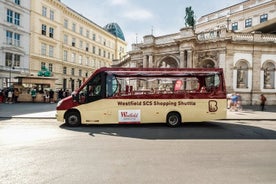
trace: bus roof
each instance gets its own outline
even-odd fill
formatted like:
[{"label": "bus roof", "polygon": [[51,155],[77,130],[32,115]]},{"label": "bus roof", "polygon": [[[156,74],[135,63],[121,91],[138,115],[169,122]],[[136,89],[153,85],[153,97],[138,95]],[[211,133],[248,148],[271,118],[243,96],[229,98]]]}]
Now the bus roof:
[{"label": "bus roof", "polygon": [[177,77],[198,76],[209,76],[222,73],[224,69],[220,68],[100,68],[94,73],[104,72],[117,76],[124,76],[135,77],[133,76],[142,77]]}]

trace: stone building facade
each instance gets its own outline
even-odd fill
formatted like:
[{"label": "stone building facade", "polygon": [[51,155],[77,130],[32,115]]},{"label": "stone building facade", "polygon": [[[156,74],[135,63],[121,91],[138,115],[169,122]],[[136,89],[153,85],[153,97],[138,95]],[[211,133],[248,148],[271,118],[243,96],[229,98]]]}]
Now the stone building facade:
[{"label": "stone building facade", "polygon": [[[114,66],[133,67],[176,67],[201,68],[218,67],[224,69],[226,84],[228,93],[239,93],[242,97],[243,104],[254,105],[259,104],[259,96],[263,93],[267,98],[267,104],[276,104],[276,36],[275,32],[276,14],[276,8],[275,1],[269,0],[249,0],[244,2],[207,15],[200,18],[196,29],[188,28],[183,28],[177,33],[162,36],[146,35],[142,43],[132,44],[132,49],[124,59],[114,64]],[[244,27],[241,26],[237,29],[235,21],[239,21],[238,25],[249,24],[247,20],[251,20],[251,24]],[[234,23],[230,22],[230,17]],[[243,18],[239,17],[243,14]],[[266,20],[262,19],[266,16]]]},{"label": "stone building facade", "polygon": [[98,25],[67,6],[59,0],[33,0],[31,3],[31,11],[30,18],[31,22],[30,31],[30,74],[35,76],[40,71],[42,67],[46,67],[52,73],[52,77],[56,78],[57,80],[55,85],[57,89],[66,89],[72,91],[79,87],[84,80],[91,75],[95,69],[102,67],[107,67],[111,66],[113,60],[115,60],[126,54],[127,43],[125,42],[124,38],[120,33],[120,37]]},{"label": "stone building facade", "polygon": [[15,76],[23,76],[29,74],[29,60],[30,20],[30,1],[9,0],[1,1],[0,2],[0,13],[1,17],[0,22],[0,75],[0,89],[12,86],[14,82],[16,82]]}]

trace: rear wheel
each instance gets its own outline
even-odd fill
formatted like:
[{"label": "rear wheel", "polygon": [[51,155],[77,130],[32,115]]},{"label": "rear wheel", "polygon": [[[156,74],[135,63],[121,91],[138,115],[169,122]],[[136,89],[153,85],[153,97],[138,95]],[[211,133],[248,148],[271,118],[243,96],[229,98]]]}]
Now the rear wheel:
[{"label": "rear wheel", "polygon": [[75,127],[80,126],[81,122],[81,120],[79,112],[75,111],[70,111],[72,112],[68,112],[65,118],[66,125],[71,127]]},{"label": "rear wheel", "polygon": [[179,113],[175,112],[171,112],[167,115],[167,119],[166,124],[171,127],[178,127],[181,123],[181,115],[180,117]]}]

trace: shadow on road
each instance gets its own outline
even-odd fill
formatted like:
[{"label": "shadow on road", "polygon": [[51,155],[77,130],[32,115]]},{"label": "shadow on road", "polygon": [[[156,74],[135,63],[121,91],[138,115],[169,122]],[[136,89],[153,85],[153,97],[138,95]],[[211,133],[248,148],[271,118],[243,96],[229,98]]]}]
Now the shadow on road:
[{"label": "shadow on road", "polygon": [[98,135],[102,135],[118,137],[125,137],[143,139],[203,139],[276,139],[276,131],[271,130],[253,126],[243,125],[241,121],[240,124],[233,124],[226,122],[203,122],[201,123],[189,123],[183,124],[177,128],[170,128],[163,124],[156,124],[134,125],[83,125],[79,127],[71,128],[73,127],[68,127],[64,124],[60,126],[63,129],[87,133],[92,137],[96,137]]}]

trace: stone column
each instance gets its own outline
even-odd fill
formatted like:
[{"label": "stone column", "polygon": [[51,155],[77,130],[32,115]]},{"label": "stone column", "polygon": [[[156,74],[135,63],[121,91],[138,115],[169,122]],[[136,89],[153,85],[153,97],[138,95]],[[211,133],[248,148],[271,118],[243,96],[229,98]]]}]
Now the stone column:
[{"label": "stone column", "polygon": [[144,55],[143,58],[143,68],[147,68],[148,67],[147,63],[148,63],[147,59],[147,55]]},{"label": "stone column", "polygon": [[183,68],[185,67],[185,63],[184,65],[185,62],[184,60],[185,58],[185,52],[184,51],[180,51],[180,66],[178,67]]},{"label": "stone column", "polygon": [[193,67],[192,54],[192,50],[188,50],[187,53],[187,68],[192,68]]},{"label": "stone column", "polygon": [[152,68],[153,68],[154,64],[153,66],[153,56],[151,54],[149,57],[149,67]]}]

